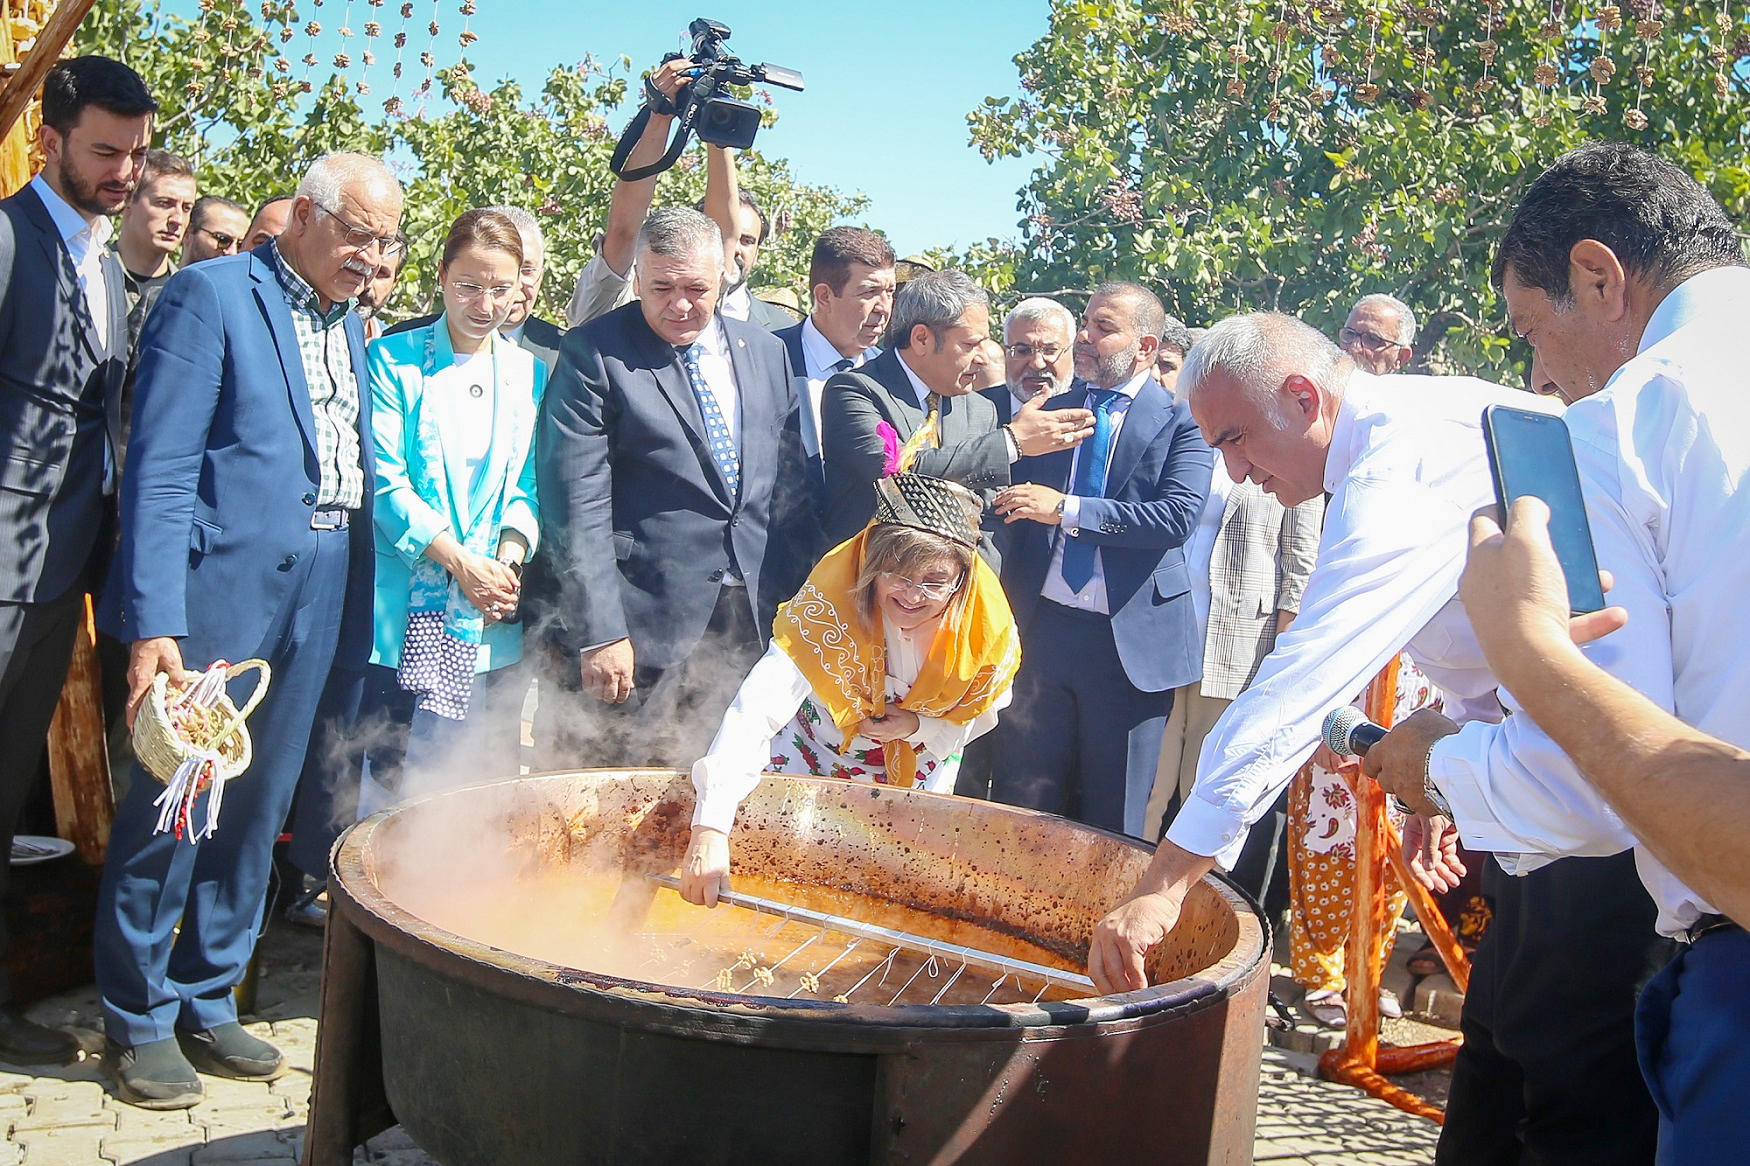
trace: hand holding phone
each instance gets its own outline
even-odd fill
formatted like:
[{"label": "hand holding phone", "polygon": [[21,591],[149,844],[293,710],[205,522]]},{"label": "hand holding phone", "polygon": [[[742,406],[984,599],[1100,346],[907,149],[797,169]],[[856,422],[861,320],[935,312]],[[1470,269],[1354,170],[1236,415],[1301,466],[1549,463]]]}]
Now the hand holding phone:
[{"label": "hand holding phone", "polygon": [[1483,411],[1482,425],[1494,487],[1503,522],[1515,499],[1531,495],[1543,501],[1550,511],[1549,536],[1564,574],[1571,614],[1598,612],[1606,606],[1569,432],[1559,415],[1492,404]]}]

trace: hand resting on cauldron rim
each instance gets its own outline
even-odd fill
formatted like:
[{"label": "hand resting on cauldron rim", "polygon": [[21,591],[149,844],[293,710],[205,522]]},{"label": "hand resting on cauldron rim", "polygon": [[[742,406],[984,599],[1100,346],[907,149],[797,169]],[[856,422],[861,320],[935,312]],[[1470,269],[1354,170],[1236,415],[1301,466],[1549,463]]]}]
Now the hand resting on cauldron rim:
[{"label": "hand resting on cauldron rim", "polygon": [[1187,851],[1163,838],[1149,867],[1130,896],[1106,915],[1095,928],[1090,940],[1087,973],[1102,994],[1109,995],[1146,988],[1145,955],[1166,938],[1179,920],[1182,904],[1191,886],[1216,866],[1213,859]]},{"label": "hand resting on cauldron rim", "polygon": [[716,907],[720,892],[727,889],[730,861],[728,836],[721,831],[707,827],[694,826],[688,848],[681,864],[680,892],[687,901],[707,907]]}]

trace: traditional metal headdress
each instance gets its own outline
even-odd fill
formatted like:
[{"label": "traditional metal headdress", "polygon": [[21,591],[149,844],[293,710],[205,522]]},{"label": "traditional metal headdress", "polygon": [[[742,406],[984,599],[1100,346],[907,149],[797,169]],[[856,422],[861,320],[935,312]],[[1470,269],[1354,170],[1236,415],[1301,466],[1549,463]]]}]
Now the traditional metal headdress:
[{"label": "traditional metal headdress", "polygon": [[979,497],[967,488],[941,478],[902,472],[878,479],[875,522],[897,524],[917,528],[975,549],[984,538],[979,526],[984,506]]}]

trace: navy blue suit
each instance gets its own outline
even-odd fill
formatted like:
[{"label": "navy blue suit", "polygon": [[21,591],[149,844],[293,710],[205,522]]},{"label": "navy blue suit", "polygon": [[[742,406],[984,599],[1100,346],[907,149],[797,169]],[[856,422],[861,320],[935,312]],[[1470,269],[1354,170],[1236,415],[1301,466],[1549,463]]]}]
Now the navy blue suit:
[{"label": "navy blue suit", "polygon": [[[1200,677],[1202,652],[1182,547],[1194,529],[1207,492],[1212,463],[1188,409],[1146,378],[1128,409],[1112,449],[1104,497],[1081,499],[1080,538],[1098,546],[1110,615],[1078,610],[1041,598],[1060,528],[1026,520],[1012,524],[1001,576],[1025,646],[1013,702],[994,735],[993,799],[1065,814],[1094,825],[1139,836],[1173,689]],[[1037,483],[1070,493],[1074,450],[1020,459],[1013,468],[1014,481]],[[1082,389],[1060,395],[1045,408],[1087,408],[1088,394]]]},{"label": "navy blue suit", "polygon": [[273,670],[272,687],[251,721],[253,767],[227,788],[217,834],[197,844],[153,833],[159,783],[136,765],[129,793],[117,810],[98,908],[95,965],[110,1038],[126,1046],[167,1038],[174,1028],[205,1029],[235,1019],[231,989],[243,976],[263,908],[273,845],[288,814],[323,686],[335,664],[361,669],[369,653],[372,598],[371,485],[374,478],[362,325],[355,314],[344,321],[360,395],[358,438],[365,485],[364,504],[341,530],[312,529],[320,482],[314,415],[290,310],[264,248],[186,268],[168,282],[142,336],[129,463],[121,492],[122,540],[105,599],[102,625],[119,640],[178,637],[185,667],[201,670],[217,659],[266,658]]},{"label": "navy blue suit", "polygon": [[776,330],[773,334],[784,343],[789,357],[792,374],[797,377],[807,377],[807,363],[802,343],[802,333],[806,318],[787,327]]}]

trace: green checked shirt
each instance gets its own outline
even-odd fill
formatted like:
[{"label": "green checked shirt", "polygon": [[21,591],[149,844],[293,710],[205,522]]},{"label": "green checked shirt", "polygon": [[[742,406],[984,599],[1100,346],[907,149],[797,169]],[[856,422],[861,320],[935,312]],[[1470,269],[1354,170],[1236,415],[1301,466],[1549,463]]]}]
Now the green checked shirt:
[{"label": "green checked shirt", "polygon": [[320,472],[317,506],[353,510],[362,507],[365,486],[359,437],[360,391],[354,372],[344,320],[352,309],[351,301],[336,304],[325,315],[321,311],[319,298],[312,287],[284,261],[276,242],[268,249],[272,264],[291,311],[312,407]]}]

